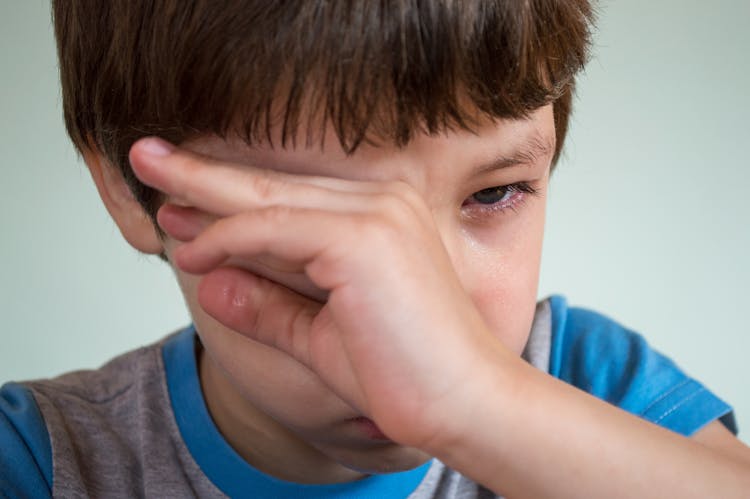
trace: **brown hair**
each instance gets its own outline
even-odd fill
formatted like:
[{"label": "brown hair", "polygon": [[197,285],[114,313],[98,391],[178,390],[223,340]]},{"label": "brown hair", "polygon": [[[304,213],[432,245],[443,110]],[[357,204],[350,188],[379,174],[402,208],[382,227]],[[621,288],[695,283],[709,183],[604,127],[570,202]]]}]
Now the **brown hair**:
[{"label": "brown hair", "polygon": [[352,153],[362,141],[382,139],[404,146],[416,132],[434,133],[453,128],[471,129],[477,115],[492,118],[519,118],[552,101],[557,135],[556,162],[563,144],[571,108],[575,75],[586,62],[593,16],[589,0],[284,0],[52,0],[58,50],[65,122],[69,135],[79,150],[96,147],[122,174],[147,213],[153,218],[159,203],[158,193],[138,182],[129,167],[128,150],[141,137],[155,134],[177,144],[196,135],[237,133],[250,144],[271,140],[271,130],[279,126],[282,147],[295,142],[301,127],[309,144],[314,131],[331,124],[343,149]]}]

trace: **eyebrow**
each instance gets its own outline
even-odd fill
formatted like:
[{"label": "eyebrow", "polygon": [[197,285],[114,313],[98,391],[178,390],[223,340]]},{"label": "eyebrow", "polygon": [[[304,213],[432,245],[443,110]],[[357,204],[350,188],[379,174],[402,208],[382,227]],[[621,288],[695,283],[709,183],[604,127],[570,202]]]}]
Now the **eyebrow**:
[{"label": "eyebrow", "polygon": [[554,150],[554,140],[544,137],[540,134],[535,134],[510,156],[501,155],[492,160],[487,163],[483,163],[476,168],[475,174],[479,174],[488,173],[495,170],[517,166],[529,166],[535,164],[539,158],[543,158],[552,154]]}]

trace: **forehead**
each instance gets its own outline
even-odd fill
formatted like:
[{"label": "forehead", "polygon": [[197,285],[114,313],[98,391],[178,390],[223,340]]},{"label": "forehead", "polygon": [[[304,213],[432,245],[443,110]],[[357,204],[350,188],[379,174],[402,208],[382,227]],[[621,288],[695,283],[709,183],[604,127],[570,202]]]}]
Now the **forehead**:
[{"label": "forehead", "polygon": [[535,110],[525,119],[486,121],[472,131],[456,130],[430,135],[419,133],[402,148],[388,143],[364,144],[348,155],[340,145],[333,130],[327,129],[321,141],[292,144],[283,147],[266,143],[249,145],[243,139],[230,137],[225,139],[214,136],[204,136],[182,143],[183,147],[220,160],[293,173],[373,180],[386,180],[392,177],[394,168],[431,169],[442,170],[447,167],[456,170],[483,165],[518,162],[529,163],[539,160],[550,160],[555,148],[555,131],[551,104]]}]

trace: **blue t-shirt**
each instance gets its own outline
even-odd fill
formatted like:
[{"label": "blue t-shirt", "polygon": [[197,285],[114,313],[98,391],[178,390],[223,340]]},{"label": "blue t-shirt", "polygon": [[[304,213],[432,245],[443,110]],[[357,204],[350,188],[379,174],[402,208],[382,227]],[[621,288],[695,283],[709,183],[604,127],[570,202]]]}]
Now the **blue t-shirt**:
[{"label": "blue t-shirt", "polygon": [[[710,422],[719,419],[733,432],[737,432],[731,408],[696,381],[688,377],[670,360],[650,348],[641,336],[594,312],[577,308],[569,308],[564,298],[553,295],[549,300],[551,327],[549,354],[549,374],[647,420],[686,436],[691,435]],[[188,328],[169,340],[162,349],[167,389],[181,437],[201,470],[220,489],[232,497],[232,491],[252,490],[265,497],[345,497],[355,494],[359,497],[403,497],[416,488],[429,469],[430,462],[414,470],[386,475],[376,475],[357,482],[324,486],[309,486],[280,481],[252,468],[231,449],[211,420],[201,392],[194,350],[195,330]],[[4,497],[49,497],[52,489],[53,477],[52,450],[47,426],[31,391],[22,384],[9,383],[0,388],[0,488]]]}]

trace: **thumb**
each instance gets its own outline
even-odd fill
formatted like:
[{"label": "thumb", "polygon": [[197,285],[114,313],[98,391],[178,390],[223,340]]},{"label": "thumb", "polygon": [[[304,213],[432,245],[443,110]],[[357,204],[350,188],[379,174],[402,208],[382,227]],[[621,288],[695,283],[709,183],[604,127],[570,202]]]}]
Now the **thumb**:
[{"label": "thumb", "polygon": [[322,306],[272,281],[238,268],[230,267],[221,267],[207,274],[201,281],[198,288],[198,302],[207,313],[227,327],[250,338],[283,351],[309,367],[310,361],[308,340],[311,324]]},{"label": "thumb", "polygon": [[361,410],[365,409],[360,388],[345,349],[341,334],[332,317],[326,304],[319,303],[273,281],[236,267],[220,267],[203,276],[198,288],[198,303],[212,317],[235,332],[284,352],[311,370],[339,396]]}]

